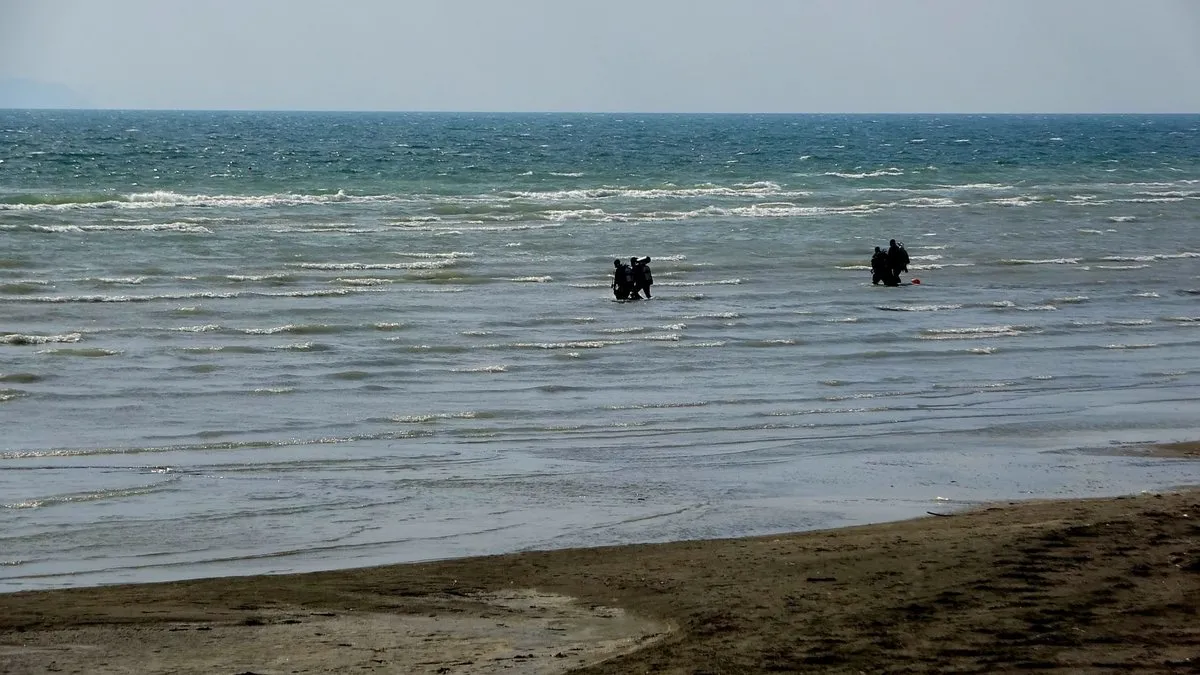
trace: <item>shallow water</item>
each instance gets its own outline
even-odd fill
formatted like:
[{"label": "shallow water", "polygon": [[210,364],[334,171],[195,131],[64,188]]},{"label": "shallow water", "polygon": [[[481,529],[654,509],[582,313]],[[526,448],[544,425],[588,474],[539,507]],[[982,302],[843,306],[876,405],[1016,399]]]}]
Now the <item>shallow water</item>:
[{"label": "shallow water", "polygon": [[[1198,465],[1091,452],[1124,443],[1196,439],[1200,414],[1200,266],[1194,224],[1200,212],[1200,117],[942,117],[85,113],[0,111],[0,590],[332,568],[526,549],[741,535],[896,519],[993,499],[1114,494],[1197,482]],[[608,288],[612,258],[651,255],[655,299],[639,303],[614,303]],[[869,252],[894,236],[906,244],[919,285],[887,288],[870,285]]]}]

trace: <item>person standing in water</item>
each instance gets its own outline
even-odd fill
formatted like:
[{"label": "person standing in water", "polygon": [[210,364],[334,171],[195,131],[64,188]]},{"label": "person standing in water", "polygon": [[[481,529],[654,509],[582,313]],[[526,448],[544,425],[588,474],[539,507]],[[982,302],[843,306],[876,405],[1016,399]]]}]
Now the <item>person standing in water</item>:
[{"label": "person standing in water", "polygon": [[625,300],[629,298],[631,287],[631,272],[627,266],[623,264],[620,259],[614,259],[614,275],[611,287],[617,300]]},{"label": "person standing in water", "polygon": [[650,288],[653,283],[653,276],[648,264],[652,258],[647,256],[642,258],[630,257],[630,266],[633,274],[634,288],[635,296],[639,291],[643,292],[646,299],[652,298]]},{"label": "person standing in water", "polygon": [[909,257],[902,244],[898,244],[895,239],[891,239],[889,249],[887,255],[889,266],[896,281],[899,282],[899,276],[901,272],[908,272]]}]

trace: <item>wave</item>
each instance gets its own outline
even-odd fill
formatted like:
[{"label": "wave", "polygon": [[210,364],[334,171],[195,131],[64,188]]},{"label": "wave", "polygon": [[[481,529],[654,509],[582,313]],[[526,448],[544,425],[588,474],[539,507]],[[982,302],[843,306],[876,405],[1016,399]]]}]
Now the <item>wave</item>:
[{"label": "wave", "polygon": [[689,187],[682,187],[671,185],[650,188],[618,186],[578,189],[543,191],[507,191],[499,193],[500,199],[523,200],[546,203],[590,201],[612,199],[656,200],[662,199],[729,197],[734,198],[757,197],[806,197],[811,195],[810,191],[785,189],[775,182],[760,181],[752,183],[727,186],[705,184]]},{"label": "wave", "polygon": [[288,273],[271,273],[254,275],[242,274],[235,274],[225,275],[225,279],[236,282],[290,282],[298,280],[296,276]]},{"label": "wave", "polygon": [[1037,329],[1025,326],[1002,325],[1004,326],[985,326],[961,328],[927,329],[922,330],[919,337],[925,340],[949,340],[978,339],[1000,337],[1018,337],[1039,332]]},{"label": "wave", "polygon": [[231,299],[243,297],[332,297],[341,296],[356,292],[368,292],[374,290],[369,288],[337,288],[273,293],[269,292],[223,292],[199,291],[190,293],[141,295],[88,295],[66,296],[36,296],[7,299],[7,302],[49,303],[142,303],[169,300],[216,299]]},{"label": "wave", "polygon": [[281,326],[257,329],[243,329],[242,332],[249,335],[272,335],[281,333],[302,335],[313,334],[329,334],[345,332],[352,329],[348,326],[328,324],[289,324]]},{"label": "wave", "polygon": [[1054,258],[1052,259],[1003,259],[999,261],[1000,264],[1009,265],[1028,265],[1051,264],[1079,264],[1080,258]]},{"label": "wave", "polygon": [[258,347],[235,345],[214,345],[216,346],[194,347],[186,347],[181,349],[182,352],[196,354],[219,353],[253,354],[262,353],[264,350]]},{"label": "wave", "polygon": [[332,283],[337,283],[352,286],[378,286],[395,283],[395,279],[379,278],[350,278],[340,277],[333,280]]},{"label": "wave", "polygon": [[408,439],[429,436],[428,431],[407,431],[360,434],[339,437],[293,438],[278,440],[257,440],[196,443],[156,446],[73,448],[57,448],[34,450],[0,452],[0,460],[20,460],[57,457],[82,457],[112,455],[130,455],[187,452],[235,451],[249,449],[262,449],[318,445],[330,445],[354,443],[363,441]]},{"label": "wave", "polygon": [[36,353],[57,356],[101,357],[115,356],[121,354],[120,351],[101,348],[59,348],[53,349],[40,350]]},{"label": "wave", "polygon": [[895,167],[889,167],[889,168],[866,172],[858,172],[854,173],[846,172],[827,172],[822,175],[826,176],[853,179],[859,179],[889,176],[899,176],[905,173],[902,169]]},{"label": "wave", "polygon": [[946,189],[957,190],[1010,190],[1015,189],[1015,186],[1001,183],[972,183],[968,184],[948,184],[938,185],[937,187]]},{"label": "wave", "polygon": [[[424,414],[394,417],[389,421],[406,424],[422,424],[444,420],[461,419],[475,419],[481,415],[472,411],[461,411],[463,412],[444,413]],[[485,417],[490,417],[490,415],[485,415]]]},{"label": "wave", "polygon": [[[220,195],[186,194],[170,191],[159,191],[125,194],[90,194],[58,195],[24,194],[12,195],[0,200],[0,211],[59,211],[83,209],[143,209],[185,207],[219,207],[264,208],[327,204],[334,203],[361,203],[407,201],[412,198],[393,195],[349,195],[340,190],[335,193],[316,194]],[[180,223],[190,227],[199,227],[192,224]],[[139,225],[130,229],[142,229]]]},{"label": "wave", "polygon": [[708,281],[656,281],[654,285],[659,286],[684,287],[709,286],[712,285],[739,285],[743,283],[743,280],[739,278],[728,279]]},{"label": "wave", "polygon": [[930,304],[926,305],[892,305],[878,306],[877,308],[882,310],[891,311],[920,312],[930,312],[954,310],[960,309],[964,306],[961,304]]},{"label": "wave", "polygon": [[[186,223],[167,223],[163,224],[142,224],[138,225],[116,224],[70,225],[52,225],[32,224],[16,227],[23,227],[29,231],[49,233],[130,232],[176,232],[192,234],[213,234],[212,230],[204,226]],[[0,211],[4,210],[0,204]]]},{"label": "wave", "polygon": [[411,262],[377,263],[349,262],[350,263],[321,262],[287,263],[288,265],[305,269],[328,271],[363,270],[419,270],[440,269],[456,265],[454,258],[446,260],[427,260]]},{"label": "wave", "polygon": [[11,383],[26,384],[41,381],[43,377],[34,373],[18,372],[16,373],[0,374],[0,383]]},{"label": "wave", "polygon": [[1150,254],[1131,256],[1122,256],[1118,255],[1106,256],[1100,259],[1105,261],[1128,262],[1150,262],[1166,260],[1170,260],[1194,258],[1200,258],[1200,252],[1185,251],[1184,252],[1169,254]]},{"label": "wave", "polygon": [[312,352],[320,352],[333,350],[332,346],[321,343],[310,342],[285,344],[272,347],[272,349],[279,351]]},{"label": "wave", "polygon": [[38,345],[52,343],[72,343],[79,342],[83,336],[79,333],[71,333],[56,335],[43,335],[12,333],[0,334],[0,344],[17,345]]},{"label": "wave", "polygon": [[498,343],[486,345],[487,349],[535,349],[550,350],[573,349],[598,349],[613,345],[624,344],[624,341],[616,340],[583,340],[581,341],[547,342],[538,342],[534,343],[526,342],[502,344]]},{"label": "wave", "polygon": [[12,503],[0,503],[0,508],[9,509],[33,509],[50,507],[63,504],[71,504],[85,502],[91,502],[141,496],[155,493],[168,489],[170,485],[179,481],[180,477],[173,477],[160,484],[148,486],[129,488],[76,493],[28,500]]},{"label": "wave", "polygon": [[499,364],[495,365],[491,365],[472,367],[451,368],[451,372],[460,373],[502,373],[507,372],[509,367],[506,365]]}]

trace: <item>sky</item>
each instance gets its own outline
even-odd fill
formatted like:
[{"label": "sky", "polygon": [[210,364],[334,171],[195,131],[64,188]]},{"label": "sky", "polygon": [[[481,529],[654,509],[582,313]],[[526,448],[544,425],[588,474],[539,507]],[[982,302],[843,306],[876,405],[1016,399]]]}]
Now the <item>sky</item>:
[{"label": "sky", "polygon": [[470,111],[854,113],[1200,112],[1200,0],[59,0],[0,0],[0,105],[144,109]]}]

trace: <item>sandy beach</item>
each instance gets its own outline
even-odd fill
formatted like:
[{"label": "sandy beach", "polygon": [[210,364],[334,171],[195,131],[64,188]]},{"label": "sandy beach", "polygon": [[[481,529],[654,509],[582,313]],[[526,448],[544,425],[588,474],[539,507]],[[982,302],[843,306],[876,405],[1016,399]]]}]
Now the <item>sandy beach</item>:
[{"label": "sandy beach", "polygon": [[[959,513],[935,513],[916,520],[843,529],[741,539],[550,551],[300,575],[243,577],[0,595],[0,673],[462,673],[533,673],[990,672],[1026,670],[1045,672],[1197,672],[1200,660],[1200,490],[1182,490],[1113,498],[1003,503]],[[1200,443],[1181,443],[1145,449],[1169,462],[1198,457]]]}]

